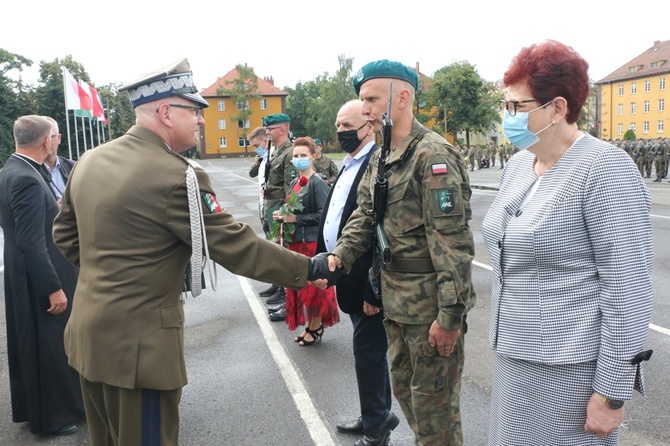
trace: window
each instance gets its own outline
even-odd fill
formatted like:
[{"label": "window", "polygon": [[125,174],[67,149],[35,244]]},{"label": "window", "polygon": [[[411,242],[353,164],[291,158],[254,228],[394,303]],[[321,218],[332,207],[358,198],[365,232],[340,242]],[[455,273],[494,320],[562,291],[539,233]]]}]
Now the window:
[{"label": "window", "polygon": [[658,110],[659,112],[663,112],[664,110],[664,99],[659,99],[658,102]]},{"label": "window", "polygon": [[225,111],[225,101],[223,100],[219,100],[218,103],[218,111]]},{"label": "window", "polygon": [[242,120],[238,120],[237,128],[239,129],[250,128],[250,121],[251,120],[247,119],[243,122]]},{"label": "window", "polygon": [[644,92],[650,92],[651,85],[651,81],[647,80],[645,80],[644,85]]},{"label": "window", "polygon": [[223,137],[219,139],[219,147],[222,148],[227,148],[227,139],[224,137]]},{"label": "window", "polygon": [[623,96],[624,92],[624,85],[622,84],[620,84],[618,88],[618,96]]},{"label": "window", "polygon": [[659,120],[657,123],[657,133],[663,133],[664,129],[664,122],[663,120]]},{"label": "window", "polygon": [[631,94],[636,94],[637,87],[636,86],[636,82],[632,82],[631,85]]},{"label": "window", "polygon": [[659,90],[664,90],[665,88],[665,78],[663,77],[662,76],[659,80]]},{"label": "window", "polygon": [[260,103],[261,110],[267,110],[268,106],[268,104],[267,99],[262,99],[261,98]]},{"label": "window", "polygon": [[[248,139],[244,138],[238,138],[238,147],[250,147],[251,145]],[[246,141],[246,146],[245,144]]]},{"label": "window", "polygon": [[636,132],[636,124],[635,122],[631,122],[630,127],[628,128],[634,132]]},{"label": "window", "polygon": [[239,110],[247,110],[249,107],[248,101],[238,101],[236,105],[236,109]]},{"label": "window", "polygon": [[649,131],[650,126],[648,121],[644,121],[643,124],[643,133],[647,134]]},{"label": "window", "polygon": [[623,135],[623,124],[619,123],[618,125],[617,123],[617,134],[619,135]]},{"label": "window", "polygon": [[226,128],[226,120],[224,119],[219,119],[218,122],[218,129],[221,130],[225,130]]},{"label": "window", "polygon": [[659,67],[660,65],[658,61],[654,62],[651,62],[650,65],[650,69],[654,69]]},{"label": "window", "polygon": [[632,114],[636,114],[636,104],[637,103],[633,102],[629,105],[631,105],[630,113]]},{"label": "window", "polygon": [[623,115],[623,104],[618,104],[618,115],[621,116]]},{"label": "window", "polygon": [[643,104],[643,113],[649,113],[650,111],[650,101],[646,100]]}]

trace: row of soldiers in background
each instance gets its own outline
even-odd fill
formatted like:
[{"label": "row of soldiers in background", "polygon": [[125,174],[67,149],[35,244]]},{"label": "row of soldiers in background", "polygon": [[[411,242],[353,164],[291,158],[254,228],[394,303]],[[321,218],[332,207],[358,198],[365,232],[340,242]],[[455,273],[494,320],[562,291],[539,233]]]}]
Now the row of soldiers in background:
[{"label": "row of soldiers in background", "polygon": [[667,177],[670,158],[670,140],[667,138],[658,138],[654,139],[646,139],[624,140],[617,139],[611,142],[614,145],[628,153],[635,163],[642,177],[651,178],[652,168],[656,175],[654,182],[660,182]]},{"label": "row of soldiers in background", "polygon": [[497,161],[499,165],[499,169],[503,169],[509,158],[520,150],[512,144],[508,144],[496,145],[492,142],[486,145],[481,145],[461,146],[457,143],[454,145],[464,159],[470,171],[477,170],[483,168],[495,167]]}]

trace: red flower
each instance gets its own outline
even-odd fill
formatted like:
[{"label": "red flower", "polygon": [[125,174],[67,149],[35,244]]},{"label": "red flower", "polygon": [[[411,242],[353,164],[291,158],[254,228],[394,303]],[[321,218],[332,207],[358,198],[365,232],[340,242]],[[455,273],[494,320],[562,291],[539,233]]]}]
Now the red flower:
[{"label": "red flower", "polygon": [[299,186],[302,187],[306,186],[308,183],[309,179],[306,177],[305,176],[301,176],[298,181]]}]

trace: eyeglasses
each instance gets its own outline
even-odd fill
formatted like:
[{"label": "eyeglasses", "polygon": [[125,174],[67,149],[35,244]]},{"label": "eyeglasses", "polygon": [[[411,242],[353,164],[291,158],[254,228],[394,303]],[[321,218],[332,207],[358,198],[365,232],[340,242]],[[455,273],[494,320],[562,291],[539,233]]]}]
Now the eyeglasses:
[{"label": "eyeglasses", "polygon": [[203,108],[199,106],[190,105],[174,104],[168,104],[169,106],[174,107],[186,109],[193,111],[196,118],[200,118],[203,114]]},{"label": "eyeglasses", "polygon": [[50,135],[50,137],[51,139],[56,138],[60,135],[58,134],[54,135]]},{"label": "eyeglasses", "polygon": [[517,112],[519,105],[522,104],[534,102],[538,101],[534,99],[527,99],[529,100],[517,101],[507,101],[501,100],[500,103],[501,109],[503,112],[507,111],[511,116],[515,116]]},{"label": "eyeglasses", "polygon": [[264,128],[268,131],[271,131],[281,128],[280,126],[276,126],[274,127],[268,127]]}]

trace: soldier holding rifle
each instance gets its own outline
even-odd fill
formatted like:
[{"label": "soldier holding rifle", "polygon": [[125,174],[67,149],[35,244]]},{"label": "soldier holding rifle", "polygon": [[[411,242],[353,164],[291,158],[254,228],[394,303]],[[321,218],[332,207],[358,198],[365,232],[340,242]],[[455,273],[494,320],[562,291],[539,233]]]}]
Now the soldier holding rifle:
[{"label": "soldier holding rifle", "polygon": [[[444,138],[427,129],[414,118],[412,108],[418,79],[415,71],[401,63],[381,60],[366,65],[355,75],[353,85],[363,102],[362,113],[375,130],[383,133],[382,149],[374,154],[358,189],[358,208],[348,221],[329,261],[332,271],[337,267],[346,270],[375,243],[378,270],[371,274],[378,282],[383,303],[391,364],[392,387],[419,445],[461,445],[460,382],[464,359],[464,335],[467,330],[466,314],[476,301],[471,279],[471,263],[474,256],[474,241],[468,222],[471,217],[470,198],[471,192],[466,166],[461,156]],[[384,444],[398,420],[389,419],[378,435],[379,444]]]}]

